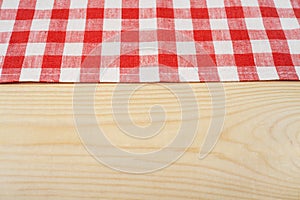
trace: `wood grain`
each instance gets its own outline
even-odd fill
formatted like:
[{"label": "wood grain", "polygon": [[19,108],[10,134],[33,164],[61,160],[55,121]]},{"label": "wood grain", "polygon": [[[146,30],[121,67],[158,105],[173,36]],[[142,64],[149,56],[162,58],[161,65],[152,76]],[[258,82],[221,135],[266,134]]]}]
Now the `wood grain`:
[{"label": "wood grain", "polygon": [[[211,105],[210,96],[205,84],[191,84],[196,95],[200,111],[199,118],[202,124],[198,129],[198,134],[193,143],[182,157],[168,168],[149,174],[135,175],[118,172],[104,166],[98,162],[86,151],[77,133],[73,117],[72,100],[74,84],[12,84],[0,85],[0,199],[49,199],[172,199],[300,199],[300,84],[296,82],[261,82],[259,83],[224,83],[226,95],[226,116],[221,138],[211,153],[203,160],[198,160],[198,154],[211,118]],[[175,97],[165,88],[157,84],[149,84],[135,93],[130,100],[130,115],[136,124],[142,126],[150,124],[151,120],[147,111],[154,104],[159,104],[165,107],[167,118],[165,127],[160,134],[149,140],[142,141],[125,136],[116,126],[113,119],[111,101],[115,85],[111,84],[102,84],[97,89],[95,107],[98,122],[109,139],[117,146],[126,150],[136,152],[146,152],[161,148],[169,142],[180,125],[180,107]]]}]

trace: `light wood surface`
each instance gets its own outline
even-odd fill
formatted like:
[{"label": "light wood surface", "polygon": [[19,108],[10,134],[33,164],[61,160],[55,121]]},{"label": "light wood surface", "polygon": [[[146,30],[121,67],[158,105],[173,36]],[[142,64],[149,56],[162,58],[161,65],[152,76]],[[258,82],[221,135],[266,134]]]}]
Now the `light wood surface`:
[{"label": "light wood surface", "polygon": [[[8,84],[0,85],[0,200],[19,199],[54,199],[192,199],[287,199],[300,200],[300,82],[261,82],[259,83],[224,83],[226,95],[226,118],[220,139],[211,153],[203,160],[198,159],[199,151],[211,119],[211,103],[209,93],[205,84],[191,84],[196,95],[200,111],[199,118],[202,124],[193,143],[179,160],[167,168],[150,174],[135,175],[118,172],[102,165],[91,156],[84,147],[77,133],[73,117],[72,100],[73,84]],[[171,140],[180,124],[180,107],[175,97],[165,88],[156,84],[149,84],[134,93],[130,101],[130,112],[132,120],[138,125],[143,126],[148,125],[151,121],[147,112],[153,104],[159,104],[165,107],[167,118],[165,127],[160,134],[149,140],[139,140],[130,138],[122,133],[115,125],[112,115],[111,99],[115,84],[102,84],[97,89],[95,107],[99,124],[107,136],[115,145],[128,151],[145,152],[161,148]]]}]

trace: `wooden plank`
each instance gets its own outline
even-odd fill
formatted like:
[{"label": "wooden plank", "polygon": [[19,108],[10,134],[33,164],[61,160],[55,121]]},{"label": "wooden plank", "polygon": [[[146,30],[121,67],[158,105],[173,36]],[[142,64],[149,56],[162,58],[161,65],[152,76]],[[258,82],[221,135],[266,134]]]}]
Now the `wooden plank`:
[{"label": "wooden plank", "polygon": [[[73,114],[73,84],[8,84],[0,85],[0,199],[162,199],[300,199],[300,84],[296,82],[261,82],[259,83],[224,83],[226,98],[226,116],[220,139],[211,153],[203,160],[198,159],[198,155],[210,122],[212,108],[210,94],[205,84],[190,84],[197,98],[200,113],[198,118],[202,125],[198,127],[198,133],[194,141],[181,158],[167,168],[148,174],[135,175],[115,171],[101,164],[89,154],[83,145],[76,130]],[[95,111],[99,125],[107,137],[117,146],[126,150],[138,153],[158,150],[169,143],[180,126],[180,106],[173,93],[159,84],[149,84],[135,92],[129,102],[130,116],[137,125],[144,126],[151,124],[151,119],[147,112],[155,103],[165,107],[167,119],[165,125],[160,134],[148,140],[133,139],[122,133],[113,120],[111,100],[116,84],[103,84],[98,87],[95,96]],[[115,98],[123,98],[121,92]]]}]

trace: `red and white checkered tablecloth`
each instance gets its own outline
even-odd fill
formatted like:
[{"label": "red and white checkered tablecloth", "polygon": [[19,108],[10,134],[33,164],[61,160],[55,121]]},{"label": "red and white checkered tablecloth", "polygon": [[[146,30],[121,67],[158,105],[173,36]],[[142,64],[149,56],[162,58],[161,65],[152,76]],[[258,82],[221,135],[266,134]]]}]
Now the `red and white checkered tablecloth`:
[{"label": "red and white checkered tablecloth", "polygon": [[26,81],[45,82],[157,82],[161,81],[174,82],[187,81],[191,82],[206,81],[245,81],[268,80],[300,80],[300,0],[294,0],[0,0],[0,82],[22,82]]}]

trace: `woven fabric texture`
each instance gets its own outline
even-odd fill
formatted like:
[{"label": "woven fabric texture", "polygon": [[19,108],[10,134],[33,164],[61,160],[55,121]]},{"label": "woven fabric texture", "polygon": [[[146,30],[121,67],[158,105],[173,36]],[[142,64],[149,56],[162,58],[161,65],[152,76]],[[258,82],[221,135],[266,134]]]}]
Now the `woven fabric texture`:
[{"label": "woven fabric texture", "polygon": [[0,82],[22,82],[26,81],[41,82],[188,82],[211,81],[248,81],[271,80],[299,80],[300,74],[300,0],[104,0],[0,0]]}]

